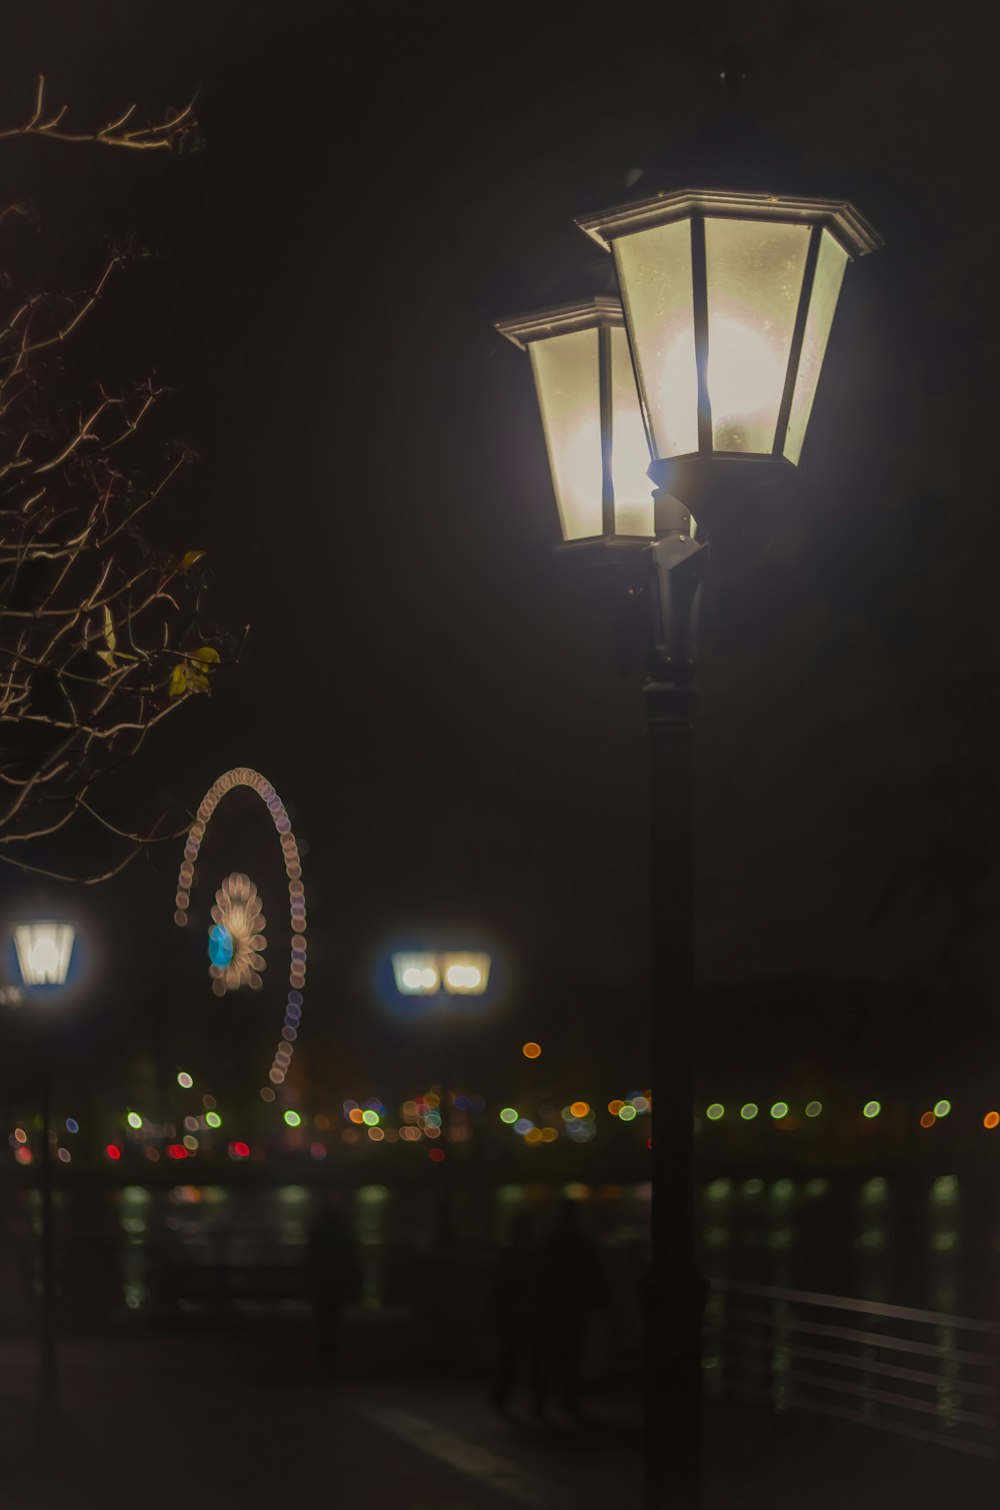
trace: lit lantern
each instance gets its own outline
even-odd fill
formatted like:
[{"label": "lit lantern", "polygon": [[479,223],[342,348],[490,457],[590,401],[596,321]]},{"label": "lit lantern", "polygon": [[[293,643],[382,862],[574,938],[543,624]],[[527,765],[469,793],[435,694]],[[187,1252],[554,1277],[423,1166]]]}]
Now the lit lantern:
[{"label": "lit lantern", "polygon": [[19,968],[25,986],[63,985],[66,981],[75,938],[75,928],[70,924],[47,921],[29,923],[16,925],[13,931]]},{"label": "lit lantern", "polygon": [[442,976],[445,992],[457,995],[481,995],[486,991],[490,970],[490,955],[483,953],[452,953],[442,956]]},{"label": "lit lantern", "polygon": [[773,196],[758,193],[687,190],[658,196],[579,219],[577,223],[600,245],[613,253],[653,464],[650,474],[663,483],[687,460],[748,458],[782,464],[799,462],[846,265],[881,245],[879,236],[847,201]]},{"label": "lit lantern", "polygon": [[434,995],[440,990],[440,974],[437,958],[433,953],[394,953],[392,961],[396,987],[400,995]]},{"label": "lit lantern", "polygon": [[647,472],[650,457],[619,300],[607,297],[594,297],[571,304],[497,322],[496,329],[530,356],[564,542],[633,543],[648,540],[654,533],[652,486]]}]

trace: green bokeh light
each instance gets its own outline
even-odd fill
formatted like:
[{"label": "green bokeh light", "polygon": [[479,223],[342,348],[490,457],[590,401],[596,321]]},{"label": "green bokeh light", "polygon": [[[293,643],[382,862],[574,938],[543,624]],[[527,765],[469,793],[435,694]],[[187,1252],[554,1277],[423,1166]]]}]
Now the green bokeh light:
[{"label": "green bokeh light", "polygon": [[724,1105],[717,1103],[713,1103],[707,1109],[706,1114],[709,1120],[716,1121],[722,1119],[724,1115]]},{"label": "green bokeh light", "polygon": [[758,1116],[758,1108],[756,1104],[752,1103],[747,1103],[742,1106],[740,1114],[741,1118],[746,1121],[752,1120]]},{"label": "green bokeh light", "polygon": [[935,1117],[940,1118],[948,1116],[952,1109],[952,1105],[950,1101],[946,1099],[942,1099],[935,1103],[933,1110]]},{"label": "green bokeh light", "polygon": [[380,1118],[378,1113],[373,1108],[366,1108],[362,1114],[362,1121],[366,1126],[371,1127],[378,1125]]},{"label": "green bokeh light", "polygon": [[205,1119],[208,1126],[212,1128],[219,1128],[222,1124],[221,1116],[216,1111],[208,1111],[206,1115]]},{"label": "green bokeh light", "polygon": [[500,1120],[506,1124],[510,1125],[514,1123],[518,1120],[518,1112],[513,1107],[504,1107],[500,1113]]},{"label": "green bokeh light", "polygon": [[814,1118],[822,1113],[822,1103],[817,1100],[812,1100],[805,1106],[805,1113],[807,1117]]},{"label": "green bokeh light", "polygon": [[284,1112],[284,1121],[291,1127],[298,1127],[301,1123],[301,1115],[296,1111],[289,1109]]},{"label": "green bokeh light", "polygon": [[878,1116],[881,1111],[881,1104],[876,1100],[870,1100],[863,1108],[863,1116],[867,1119],[872,1119]]},{"label": "green bokeh light", "polygon": [[788,1115],[789,1109],[788,1104],[783,1101],[778,1101],[772,1105],[770,1112],[771,1117],[776,1120],[780,1120],[784,1118]]},{"label": "green bokeh light", "polygon": [[142,1117],[136,1112],[129,1112],[127,1115],[127,1122],[130,1127],[137,1130],[141,1128],[143,1124]]}]

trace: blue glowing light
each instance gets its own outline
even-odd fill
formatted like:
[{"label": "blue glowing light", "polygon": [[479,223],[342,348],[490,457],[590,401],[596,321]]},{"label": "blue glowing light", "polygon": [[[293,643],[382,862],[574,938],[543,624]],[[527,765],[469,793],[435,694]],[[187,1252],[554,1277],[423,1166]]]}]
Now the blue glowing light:
[{"label": "blue glowing light", "polygon": [[209,956],[211,964],[220,969],[224,969],[231,963],[234,953],[234,943],[229,930],[223,924],[214,924],[209,931]]}]

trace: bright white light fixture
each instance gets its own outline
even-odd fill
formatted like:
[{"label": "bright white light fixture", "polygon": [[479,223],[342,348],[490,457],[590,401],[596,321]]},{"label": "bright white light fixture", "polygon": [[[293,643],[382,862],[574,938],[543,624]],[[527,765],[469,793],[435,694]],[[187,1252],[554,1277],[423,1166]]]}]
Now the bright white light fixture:
[{"label": "bright white light fixture", "polygon": [[393,955],[393,968],[397,990],[403,995],[427,995],[436,994],[440,988],[440,973],[436,954],[431,953],[398,953]]},{"label": "bright white light fixture", "polygon": [[490,968],[490,955],[483,953],[456,953],[443,955],[443,978],[445,990],[451,994],[468,995],[480,995],[484,993],[488,983]]},{"label": "bright white light fixture", "polygon": [[435,995],[442,991],[452,995],[481,995],[486,991],[490,975],[491,959],[489,954],[464,952],[430,953],[395,953],[392,957],[396,987],[401,995],[418,996]]},{"label": "bright white light fixture", "polygon": [[878,248],[882,240],[848,201],[694,189],[664,194],[578,219],[577,224],[600,245],[613,253],[653,463],[693,457],[754,457],[798,465],[847,262]]},{"label": "bright white light fixture", "polygon": [[495,329],[530,356],[564,542],[644,543],[654,532],[652,485],[647,474],[650,457],[624,326],[622,307],[617,298],[595,297],[571,304],[497,322]]},{"label": "bright white light fixture", "polygon": [[48,921],[38,921],[14,926],[15,945],[20,973],[25,986],[50,985],[63,985],[66,981],[75,938],[75,929],[71,924]]}]

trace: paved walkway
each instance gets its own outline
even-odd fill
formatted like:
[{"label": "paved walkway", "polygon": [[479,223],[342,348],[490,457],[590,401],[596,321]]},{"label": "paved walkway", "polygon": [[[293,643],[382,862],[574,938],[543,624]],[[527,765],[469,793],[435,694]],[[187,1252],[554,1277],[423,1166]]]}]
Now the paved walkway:
[{"label": "paved walkway", "polygon": [[[0,1344],[0,1505],[3,1510],[175,1510],[179,1504],[201,1503],[215,1510],[255,1510],[288,1504],[346,1510],[373,1505],[392,1510],[592,1510],[641,1505],[640,1435],[636,1402],[621,1393],[604,1393],[583,1428],[555,1423],[546,1428],[498,1418],[484,1402],[481,1384],[419,1376],[386,1379],[361,1356],[337,1386],[311,1378],[307,1337],[300,1332],[260,1330],[66,1341],[61,1348],[62,1402],[58,1434],[42,1433],[34,1405],[35,1359],[28,1342]],[[706,1455],[706,1510],[814,1510],[998,1510],[1000,1484],[994,1468],[933,1448],[911,1447],[856,1428],[729,1411],[710,1414]]]}]

